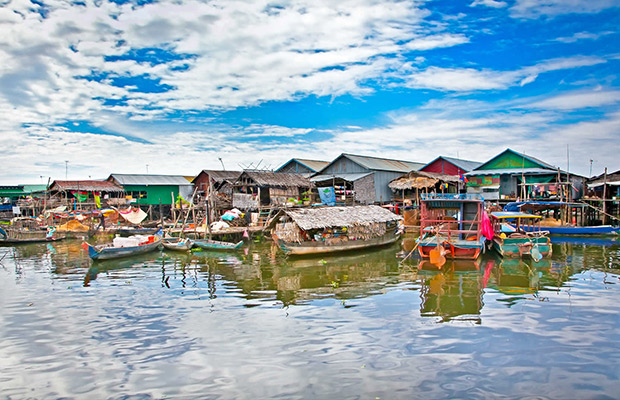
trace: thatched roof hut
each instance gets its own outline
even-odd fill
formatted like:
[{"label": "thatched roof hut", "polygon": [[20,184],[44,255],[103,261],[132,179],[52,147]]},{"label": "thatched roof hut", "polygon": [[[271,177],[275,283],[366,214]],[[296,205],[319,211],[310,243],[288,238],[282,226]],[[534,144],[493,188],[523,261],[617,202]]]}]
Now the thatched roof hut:
[{"label": "thatched roof hut", "polygon": [[388,185],[392,190],[422,189],[434,187],[439,183],[451,183],[453,184],[458,183],[458,177],[446,174],[418,171],[411,171],[405,175],[391,181]]},{"label": "thatched roof hut", "polygon": [[108,181],[92,180],[69,181],[55,180],[49,188],[50,191],[79,191],[96,192],[119,193],[124,191],[121,186],[113,182]]},{"label": "thatched roof hut", "polygon": [[383,223],[401,220],[401,216],[395,214],[388,210],[376,205],[368,205],[366,206],[345,206],[310,208],[288,209],[281,210],[272,221],[270,226],[273,226],[282,216],[286,215],[290,217],[292,221],[296,223],[299,228],[304,230],[319,229],[337,227],[350,227],[360,225],[367,225],[377,223]]}]

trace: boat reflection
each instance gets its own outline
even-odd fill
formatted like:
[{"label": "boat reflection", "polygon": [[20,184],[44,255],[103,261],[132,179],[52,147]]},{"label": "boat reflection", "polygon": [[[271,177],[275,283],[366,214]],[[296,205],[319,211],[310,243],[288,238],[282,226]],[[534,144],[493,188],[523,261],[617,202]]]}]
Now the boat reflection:
[{"label": "boat reflection", "polygon": [[418,275],[421,285],[420,294],[421,298],[420,311],[421,316],[430,317],[438,317],[438,322],[446,322],[454,320],[473,322],[477,324],[481,323],[480,313],[483,306],[483,295],[494,263],[489,264],[482,260],[449,260],[443,265],[439,267],[427,260],[421,260],[418,265]]}]

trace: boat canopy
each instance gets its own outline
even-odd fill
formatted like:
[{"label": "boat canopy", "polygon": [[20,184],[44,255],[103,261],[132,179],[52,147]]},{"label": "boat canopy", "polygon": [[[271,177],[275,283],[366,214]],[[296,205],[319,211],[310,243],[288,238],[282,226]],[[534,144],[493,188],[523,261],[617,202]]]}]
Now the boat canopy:
[{"label": "boat canopy", "polygon": [[504,211],[512,212],[513,211],[519,211],[523,209],[534,210],[541,210],[559,208],[567,206],[572,207],[585,207],[585,204],[577,203],[572,203],[556,201],[527,201],[525,202],[515,202],[509,203],[504,207]]},{"label": "boat canopy", "polygon": [[491,216],[496,219],[507,219],[522,218],[537,219],[541,219],[542,217],[538,215],[531,214],[520,212],[493,212],[492,211]]}]

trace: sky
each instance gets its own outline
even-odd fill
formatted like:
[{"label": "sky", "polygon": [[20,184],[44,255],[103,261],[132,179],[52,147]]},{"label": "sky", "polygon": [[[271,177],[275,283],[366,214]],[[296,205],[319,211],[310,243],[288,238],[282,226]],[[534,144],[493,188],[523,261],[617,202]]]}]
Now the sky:
[{"label": "sky", "polygon": [[202,169],[278,168],[293,157],[331,161],[343,152],[426,163],[441,155],[483,162],[509,148],[586,177],[620,169],[620,4],[615,0],[475,0],[455,1],[357,0],[193,0],[161,1],[139,0],[0,0],[0,132],[3,144],[0,166],[0,185],[45,183],[49,180],[100,179],[116,173],[197,175]]}]

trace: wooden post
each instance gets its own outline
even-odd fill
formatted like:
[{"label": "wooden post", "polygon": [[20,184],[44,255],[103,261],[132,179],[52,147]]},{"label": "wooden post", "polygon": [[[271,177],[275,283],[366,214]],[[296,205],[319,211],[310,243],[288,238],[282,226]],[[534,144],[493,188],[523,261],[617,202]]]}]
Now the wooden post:
[{"label": "wooden post", "polygon": [[164,226],[163,210],[161,198],[159,198],[159,209],[160,219],[161,227],[163,230]]},{"label": "wooden post", "polygon": [[176,220],[175,214],[176,214],[175,206],[174,195],[172,191],[171,193],[171,197],[172,201],[171,206],[171,214],[172,220]]},{"label": "wooden post", "polygon": [[606,216],[607,210],[607,166],[604,171],[603,188],[603,218],[603,224],[606,224],[608,219],[607,214]]}]

